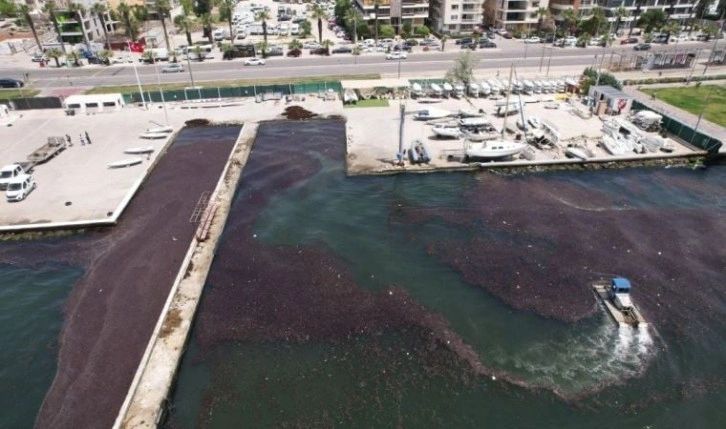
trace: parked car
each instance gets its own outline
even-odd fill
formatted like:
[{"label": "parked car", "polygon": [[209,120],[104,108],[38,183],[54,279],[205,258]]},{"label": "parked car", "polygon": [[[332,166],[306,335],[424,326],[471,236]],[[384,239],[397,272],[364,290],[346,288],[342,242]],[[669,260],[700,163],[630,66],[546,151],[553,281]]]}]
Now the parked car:
[{"label": "parked car", "polygon": [[5,166],[0,169],[0,190],[5,190],[10,182],[19,176],[27,173],[23,167],[20,163],[14,163]]},{"label": "parked car", "polygon": [[162,73],[170,73],[183,72],[184,68],[182,64],[180,63],[172,63],[162,68]]},{"label": "parked car", "polygon": [[251,57],[244,61],[244,65],[247,66],[251,66],[258,65],[260,66],[265,65],[265,60],[260,58],[255,57]]},{"label": "parked car", "polygon": [[639,43],[639,42],[638,38],[634,37],[629,37],[631,38],[626,38],[622,40],[621,40],[620,44],[622,45],[629,44],[635,44]]},{"label": "parked car", "polygon": [[481,43],[480,41],[479,47],[482,48],[497,48],[497,44],[491,41],[486,41],[485,43]]},{"label": "parked car", "polygon": [[9,182],[6,192],[6,198],[8,202],[16,202],[24,200],[28,195],[31,192],[36,188],[36,184],[32,176],[27,174],[23,174],[16,177]]},{"label": "parked car", "polygon": [[542,42],[543,43],[553,43],[555,40],[555,36],[554,34],[550,34],[546,36],[541,40]]},{"label": "parked car", "polygon": [[24,86],[24,82],[20,80],[11,78],[4,78],[0,79],[0,88],[19,88]]},{"label": "parked car", "polygon": [[303,49],[317,49],[321,48],[321,45],[318,43],[314,41],[305,41],[303,45]]},{"label": "parked car", "polygon": [[342,53],[352,53],[352,48],[349,46],[344,46],[339,46],[332,50],[331,53],[335,54]]},{"label": "parked car", "polygon": [[463,49],[475,50],[477,46],[476,44],[472,43],[462,43],[461,45],[460,43],[460,48]]},{"label": "parked car", "polygon": [[563,44],[564,47],[571,46],[575,46],[577,42],[577,38],[574,36],[569,36],[565,38]]},{"label": "parked car", "polygon": [[708,41],[709,39],[709,35],[707,34],[699,34],[696,36],[696,40],[699,41]]},{"label": "parked car", "polygon": [[472,38],[470,38],[466,37],[466,38],[457,39],[455,40],[455,44],[459,45],[470,44],[472,43]]},{"label": "parked car", "polygon": [[46,62],[48,61],[47,57],[44,54],[40,53],[36,53],[32,58],[31,60],[34,62]]},{"label": "parked car", "polygon": [[407,58],[407,54],[404,52],[394,52],[386,55],[386,60],[403,60]]},{"label": "parked car", "polygon": [[689,40],[688,36],[685,34],[679,34],[681,35],[671,36],[671,41],[676,42],[685,42]]},{"label": "parked car", "polygon": [[634,46],[634,50],[638,51],[649,50],[651,49],[652,45],[648,43],[640,43]]},{"label": "parked car", "polygon": [[540,43],[541,39],[540,38],[535,36],[531,36],[531,37],[524,39],[524,43],[530,44],[539,43]]},{"label": "parked car", "polygon": [[654,43],[666,43],[668,39],[668,35],[664,34],[658,34],[653,37],[651,42]]},{"label": "parked car", "polygon": [[288,51],[286,55],[289,57],[300,57],[302,53],[302,52],[300,49],[296,48]]},{"label": "parked car", "polygon": [[512,39],[513,37],[511,33],[505,32],[501,35],[501,36],[506,39]]},{"label": "parked car", "polygon": [[330,54],[330,52],[328,48],[318,47],[320,48],[312,49],[310,50],[310,54],[315,55],[324,55],[326,56]]},{"label": "parked car", "polygon": [[266,57],[267,56],[283,56],[284,52],[282,47],[276,46],[271,46],[273,47],[268,47],[268,49],[264,51]]},{"label": "parked car", "polygon": [[393,46],[393,50],[396,51],[402,51],[411,52],[412,48],[408,43],[403,43]]},{"label": "parked car", "polygon": [[123,56],[119,55],[119,56],[114,57],[111,59],[111,63],[116,64],[128,63],[132,63],[134,59],[130,56]]}]

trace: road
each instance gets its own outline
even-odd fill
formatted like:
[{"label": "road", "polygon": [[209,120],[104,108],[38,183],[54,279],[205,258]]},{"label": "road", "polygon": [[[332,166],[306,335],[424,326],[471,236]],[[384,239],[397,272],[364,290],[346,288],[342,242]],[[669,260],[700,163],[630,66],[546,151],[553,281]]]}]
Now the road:
[{"label": "road", "polygon": [[[274,57],[268,58],[265,66],[243,66],[243,59],[228,61],[215,60],[191,63],[192,73],[195,83],[237,79],[261,79],[366,74],[374,73],[405,76],[438,73],[442,75],[451,68],[454,60],[462,51],[452,43],[445,52],[414,52],[404,61],[387,61],[383,54],[366,54],[356,57],[349,54],[333,55],[329,57],[310,56],[306,53],[300,58]],[[543,75],[548,63],[552,67],[576,66],[583,67],[599,64],[604,54],[606,63],[612,58],[617,62],[620,54],[633,54],[632,46],[618,46],[611,48],[592,47],[586,48],[553,48],[549,45],[534,44],[513,46],[503,49],[485,49],[472,52],[479,60],[477,71],[491,70],[493,75],[498,70],[506,71],[513,62],[517,67],[543,67]],[[13,68],[4,68],[3,76],[20,76],[29,71],[34,88],[43,89],[74,86],[86,87],[136,84],[135,68],[143,85],[157,84],[157,73],[154,66],[141,64],[135,67],[127,65],[95,66],[67,69],[56,69],[53,65],[43,69]],[[158,80],[163,83],[191,82],[191,77],[185,62],[187,70],[183,73],[158,74]],[[700,49],[699,58],[703,61],[711,52],[705,44],[689,44],[688,49]],[[655,46],[651,52],[683,51],[684,45]],[[158,63],[159,72],[166,63]]]}]

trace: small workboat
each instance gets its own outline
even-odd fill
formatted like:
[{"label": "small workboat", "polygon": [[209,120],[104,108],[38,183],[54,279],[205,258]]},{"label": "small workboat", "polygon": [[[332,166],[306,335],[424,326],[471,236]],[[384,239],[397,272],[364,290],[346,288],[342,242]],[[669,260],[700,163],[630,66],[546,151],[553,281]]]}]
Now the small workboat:
[{"label": "small workboat", "polygon": [[457,124],[437,124],[432,127],[432,130],[438,138],[447,138],[454,139],[463,137],[462,132]]},{"label": "small workboat", "polygon": [[463,108],[458,111],[458,116],[462,118],[467,118],[480,117],[485,116],[483,112],[479,110],[471,108]]},{"label": "small workboat", "polygon": [[130,159],[126,159],[109,163],[107,166],[108,168],[113,169],[124,168],[132,166],[137,165],[143,162],[144,161],[140,158],[128,158]]},{"label": "small workboat", "polygon": [[584,161],[588,159],[587,153],[582,148],[575,146],[570,146],[565,149],[565,155],[569,158],[576,158],[581,160]]},{"label": "small workboat", "polygon": [[417,139],[412,142],[410,148],[408,152],[410,161],[415,164],[428,163],[431,159],[428,149],[422,140]]},{"label": "small workboat", "polygon": [[137,147],[131,148],[124,150],[124,153],[129,154],[148,154],[154,152],[155,148],[152,146],[147,146],[143,147]]},{"label": "small workboat", "polygon": [[634,327],[647,324],[642,315],[633,302],[630,295],[632,288],[630,281],[628,279],[620,277],[616,277],[607,282],[594,282],[593,287],[596,294],[602,301],[605,307],[615,321],[620,325],[629,325]]}]

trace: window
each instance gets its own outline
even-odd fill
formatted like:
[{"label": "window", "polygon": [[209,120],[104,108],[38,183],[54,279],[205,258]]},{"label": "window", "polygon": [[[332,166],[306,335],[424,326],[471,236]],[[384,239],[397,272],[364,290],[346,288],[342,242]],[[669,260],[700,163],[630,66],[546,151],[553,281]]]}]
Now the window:
[{"label": "window", "polygon": [[451,8],[453,12],[453,10],[457,10],[459,9],[459,5],[452,5]]},{"label": "window", "polygon": [[452,20],[458,20],[459,16],[458,18],[458,15],[451,15],[450,18]]}]

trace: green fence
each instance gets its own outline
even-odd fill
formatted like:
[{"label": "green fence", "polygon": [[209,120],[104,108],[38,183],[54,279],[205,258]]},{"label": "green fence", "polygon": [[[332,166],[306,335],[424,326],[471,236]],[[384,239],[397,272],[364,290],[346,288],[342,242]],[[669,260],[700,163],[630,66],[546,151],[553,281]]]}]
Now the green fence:
[{"label": "green fence", "polygon": [[632,109],[635,111],[643,109],[655,111],[663,116],[662,127],[669,133],[690,144],[701,149],[708,151],[711,156],[717,154],[722,144],[722,142],[699,131],[695,131],[692,127],[684,123],[669,116],[663,112],[646,105],[636,100],[633,100]]},{"label": "green fence", "polygon": [[[163,100],[168,102],[177,101],[219,99],[249,97],[267,93],[280,93],[284,95],[317,93],[332,90],[340,94],[341,86],[339,81],[332,82],[319,82],[288,84],[260,85],[233,87],[205,87],[201,86],[179,90],[163,90]],[[144,91],[143,96],[144,102],[162,102],[162,91],[156,91]],[[141,103],[142,99],[139,92],[123,94],[126,103]]]}]

